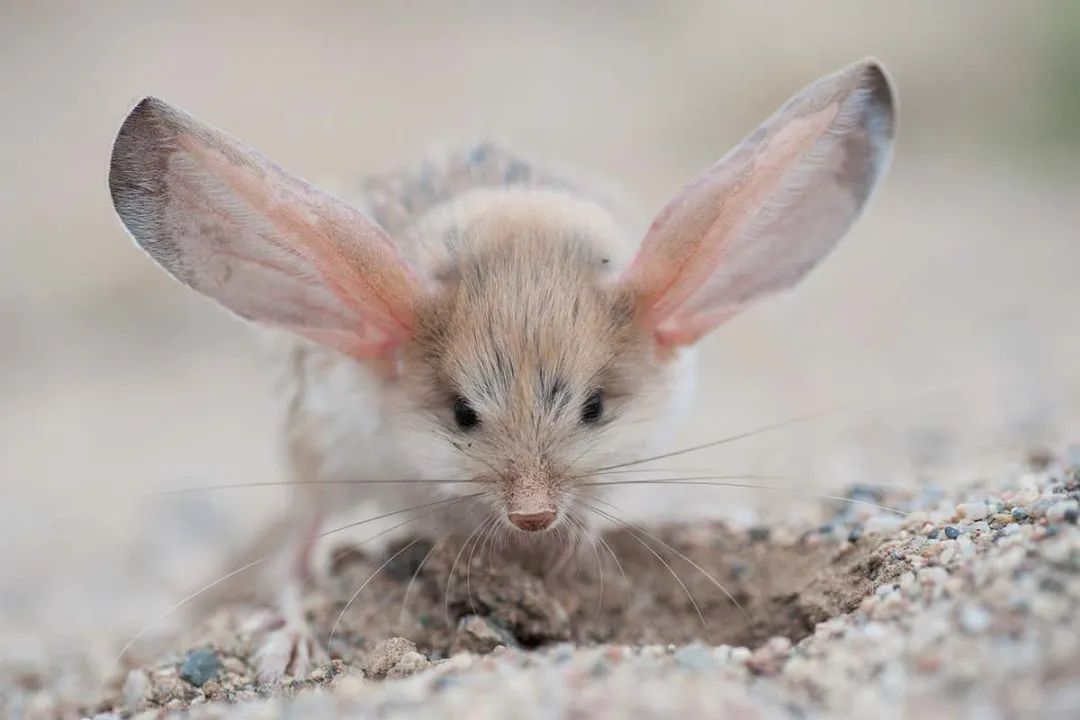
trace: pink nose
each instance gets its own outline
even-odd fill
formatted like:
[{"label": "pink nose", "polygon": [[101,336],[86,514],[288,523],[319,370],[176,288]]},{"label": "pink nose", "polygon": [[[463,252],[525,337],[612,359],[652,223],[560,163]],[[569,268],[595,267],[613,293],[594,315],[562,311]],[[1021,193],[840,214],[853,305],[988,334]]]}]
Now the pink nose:
[{"label": "pink nose", "polygon": [[531,513],[509,513],[509,519],[514,525],[523,530],[533,532],[543,530],[551,526],[557,516],[554,511],[542,511]]}]

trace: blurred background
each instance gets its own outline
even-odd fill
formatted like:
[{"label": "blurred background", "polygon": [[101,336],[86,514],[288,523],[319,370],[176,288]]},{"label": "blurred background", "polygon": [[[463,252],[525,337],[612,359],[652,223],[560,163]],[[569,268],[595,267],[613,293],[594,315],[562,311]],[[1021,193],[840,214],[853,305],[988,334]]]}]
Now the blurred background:
[{"label": "blurred background", "polygon": [[[641,229],[666,199],[804,84],[868,54],[888,66],[900,96],[899,140],[892,170],[847,240],[795,293],[767,302],[726,325],[705,342],[698,410],[679,438],[680,445],[714,439],[810,411],[855,402],[853,408],[686,460],[690,467],[789,474],[792,487],[834,492],[855,481],[954,482],[1013,467],[1034,449],[1058,450],[1080,437],[1080,334],[1080,4],[975,1],[946,3],[596,2],[504,3],[196,2],[36,3],[7,0],[0,7],[0,528],[0,609],[6,656],[39,653],[46,639],[96,631],[105,655],[116,650],[117,628],[133,629],[213,572],[225,545],[246,534],[285,494],[275,489],[147,501],[140,494],[165,488],[278,479],[270,386],[277,372],[252,330],[167,278],[135,248],[112,211],[106,185],[109,150],[121,119],[144,94],[155,94],[244,139],[297,174],[332,185],[413,162],[432,146],[489,135],[574,168],[617,190]],[[696,511],[748,520],[771,513],[806,513],[806,498],[709,490]],[[626,498],[672,515],[687,512],[687,496],[650,490]]]}]

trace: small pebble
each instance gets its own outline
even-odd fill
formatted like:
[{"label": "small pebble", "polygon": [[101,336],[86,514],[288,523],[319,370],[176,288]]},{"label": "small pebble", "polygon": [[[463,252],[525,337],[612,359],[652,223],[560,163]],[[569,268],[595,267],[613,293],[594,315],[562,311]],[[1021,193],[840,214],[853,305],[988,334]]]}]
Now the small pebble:
[{"label": "small pebble", "polygon": [[749,529],[748,534],[750,541],[755,542],[764,542],[768,540],[770,536],[770,528],[763,526],[757,526]]},{"label": "small pebble", "polygon": [[711,648],[699,643],[695,643],[681,648],[674,653],[673,660],[680,667],[687,669],[700,671],[709,670],[716,666],[717,660],[713,653]]},{"label": "small pebble", "polygon": [[991,517],[991,520],[998,525],[1008,525],[1014,522],[1016,518],[1010,513],[997,513]]},{"label": "small pebble", "polygon": [[947,538],[956,540],[955,539],[959,537],[961,533],[956,527],[952,526],[947,526],[944,528],[944,532]]},{"label": "small pebble", "polygon": [[747,661],[747,665],[751,670],[760,675],[775,675],[780,669],[789,656],[792,644],[788,638],[781,636],[776,636],[771,638],[762,646],[753,652]]},{"label": "small pebble", "polygon": [[559,643],[551,648],[549,652],[551,656],[556,663],[561,664],[569,661],[573,658],[574,652],[574,645],[571,643]]},{"label": "small pebble", "polygon": [[244,675],[247,669],[244,663],[237,657],[230,655],[222,659],[222,665],[226,671],[239,675]]},{"label": "small pebble", "polygon": [[1080,511],[1075,508],[1070,508],[1065,511],[1063,518],[1063,520],[1072,524],[1078,524],[1078,521],[1080,521]]},{"label": "small pebble", "polygon": [[1047,519],[1051,522],[1059,522],[1065,519],[1067,513],[1071,511],[1076,514],[1080,508],[1080,504],[1075,500],[1065,500],[1057,503],[1049,507],[1046,512]]},{"label": "small pebble", "polygon": [[1042,497],[1032,503],[1027,509],[1031,517],[1040,518],[1046,515],[1050,508],[1067,499],[1064,494],[1055,493]]},{"label": "small pebble", "polygon": [[149,694],[151,687],[150,679],[146,672],[142,670],[132,670],[126,678],[122,688],[124,707],[130,711],[135,710],[140,702]]},{"label": "small pebble", "polygon": [[893,515],[887,515],[884,514],[871,517],[866,523],[865,530],[869,533],[892,533],[899,529],[903,522],[903,518]]},{"label": "small pebble", "polygon": [[751,651],[747,648],[743,646],[739,647],[736,647],[731,650],[731,661],[737,664],[744,664],[751,658]]},{"label": "small pebble", "polygon": [[182,663],[179,673],[181,679],[196,687],[201,687],[207,682],[216,678],[220,671],[222,666],[213,648],[201,648],[189,652]]},{"label": "small pebble", "polygon": [[986,630],[990,626],[991,617],[987,611],[980,607],[972,605],[964,607],[960,613],[960,624],[963,630],[970,634],[977,634]]},{"label": "small pebble", "polygon": [[1022,521],[1028,518],[1028,513],[1025,508],[1019,507],[1014,507],[1011,512],[1012,517],[1017,521]]},{"label": "small pebble", "polygon": [[872,502],[876,503],[882,500],[882,493],[880,489],[872,485],[864,484],[856,484],[849,490],[848,497],[853,499],[866,502]]},{"label": "small pebble", "polygon": [[949,581],[949,574],[947,570],[943,568],[934,566],[921,569],[917,574],[918,581],[924,585],[942,587]]},{"label": "small pebble", "polygon": [[938,539],[940,535],[940,532],[938,528],[934,528],[928,533],[927,537],[930,539]]},{"label": "small pebble", "polygon": [[1080,443],[1072,443],[1065,449],[1063,458],[1066,465],[1071,468],[1080,468]]},{"label": "small pebble", "polygon": [[940,554],[938,560],[940,564],[945,565],[949,564],[956,555],[957,551],[956,545],[950,542],[949,546],[945,547]]},{"label": "small pebble", "polygon": [[397,663],[386,674],[387,679],[397,679],[407,677],[431,666],[430,661],[423,655],[414,651],[410,651],[403,654]]},{"label": "small pebble", "polygon": [[462,618],[459,622],[454,642],[455,649],[468,651],[481,654],[492,651],[497,646],[517,647],[518,643],[515,637],[509,632],[496,624],[489,618],[476,615],[469,615]]},{"label": "small pebble", "polygon": [[985,502],[974,502],[972,503],[962,503],[956,506],[956,512],[961,516],[973,520],[981,520],[985,518],[989,515],[989,509]]},{"label": "small pebble", "polygon": [[850,532],[847,538],[849,542],[854,543],[858,541],[863,535],[863,531],[861,527],[855,526]]}]

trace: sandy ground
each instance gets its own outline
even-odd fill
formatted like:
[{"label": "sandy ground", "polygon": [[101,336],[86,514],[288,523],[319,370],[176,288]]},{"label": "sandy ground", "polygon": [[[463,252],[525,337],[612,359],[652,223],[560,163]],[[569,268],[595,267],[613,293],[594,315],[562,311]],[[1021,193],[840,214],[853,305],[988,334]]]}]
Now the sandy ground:
[{"label": "sandy ground", "polygon": [[[603,537],[611,554],[582,557],[576,571],[546,579],[524,570],[482,543],[452,542],[435,551],[406,540],[373,557],[352,544],[335,548],[326,585],[307,593],[308,615],[330,652],[333,660],[273,687],[255,681],[254,656],[262,635],[260,608],[240,604],[222,608],[155,648],[141,647],[118,664],[98,666],[78,651],[54,666],[8,666],[0,687],[9,717],[136,717],[142,720],[187,712],[195,718],[355,717],[640,717],[720,715],[742,717],[1076,717],[1080,703],[1080,446],[1062,461],[1042,456],[1008,475],[950,494],[932,486],[913,491],[854,488],[847,495],[859,501],[826,507],[820,526],[775,525],[738,530],[715,524],[683,524],[658,528],[624,527]],[[355,589],[375,575],[359,602],[345,609]],[[94,689],[92,678],[105,671],[105,686]]]}]

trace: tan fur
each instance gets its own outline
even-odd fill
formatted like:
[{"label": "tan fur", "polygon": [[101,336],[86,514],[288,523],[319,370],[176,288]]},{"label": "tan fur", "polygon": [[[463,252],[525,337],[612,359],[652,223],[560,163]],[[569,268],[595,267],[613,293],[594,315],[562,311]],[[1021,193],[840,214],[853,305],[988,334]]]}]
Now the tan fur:
[{"label": "tan fur", "polygon": [[[363,437],[341,444],[341,419],[364,411],[383,424],[383,444],[397,434],[438,456],[426,468],[423,461],[374,463],[410,475],[431,476],[440,465],[454,476],[473,478],[492,489],[510,513],[564,508],[563,488],[574,484],[571,477],[614,455],[591,447],[650,381],[664,380],[666,365],[656,359],[648,331],[634,320],[632,298],[615,282],[632,249],[604,209],[564,189],[513,187],[473,189],[432,207],[411,226],[399,228],[403,252],[428,282],[428,291],[416,306],[416,334],[402,345],[393,363],[358,366],[315,344],[302,343],[295,349],[287,429],[297,478],[334,479],[324,468],[341,466],[334,458],[343,453],[363,453]],[[466,398],[482,418],[479,427],[465,433],[454,427],[452,408],[456,397]],[[604,392],[605,422],[593,428],[581,425],[581,406],[596,389]],[[344,397],[339,411],[314,398],[329,398],[344,375],[367,389],[358,397]],[[634,410],[664,414],[647,396]],[[344,491],[310,485],[311,493],[340,496]],[[338,438],[334,446],[309,442],[311,436]],[[433,442],[443,445],[442,452],[429,449]]]},{"label": "tan fur", "polygon": [[429,237],[446,238],[430,272],[437,281],[435,292],[418,310],[418,333],[404,351],[403,375],[418,383],[417,399],[437,419],[448,423],[447,410],[458,395],[468,399],[483,421],[458,444],[476,477],[489,477],[499,483],[509,512],[532,512],[559,507],[559,487],[569,482],[570,465],[603,430],[581,425],[581,407],[593,390],[604,392],[606,422],[615,422],[620,408],[655,371],[648,335],[634,320],[632,298],[616,284],[617,268],[623,264],[613,223],[598,207],[567,195],[543,190],[504,190],[468,195],[440,212],[435,224],[423,223]]}]

